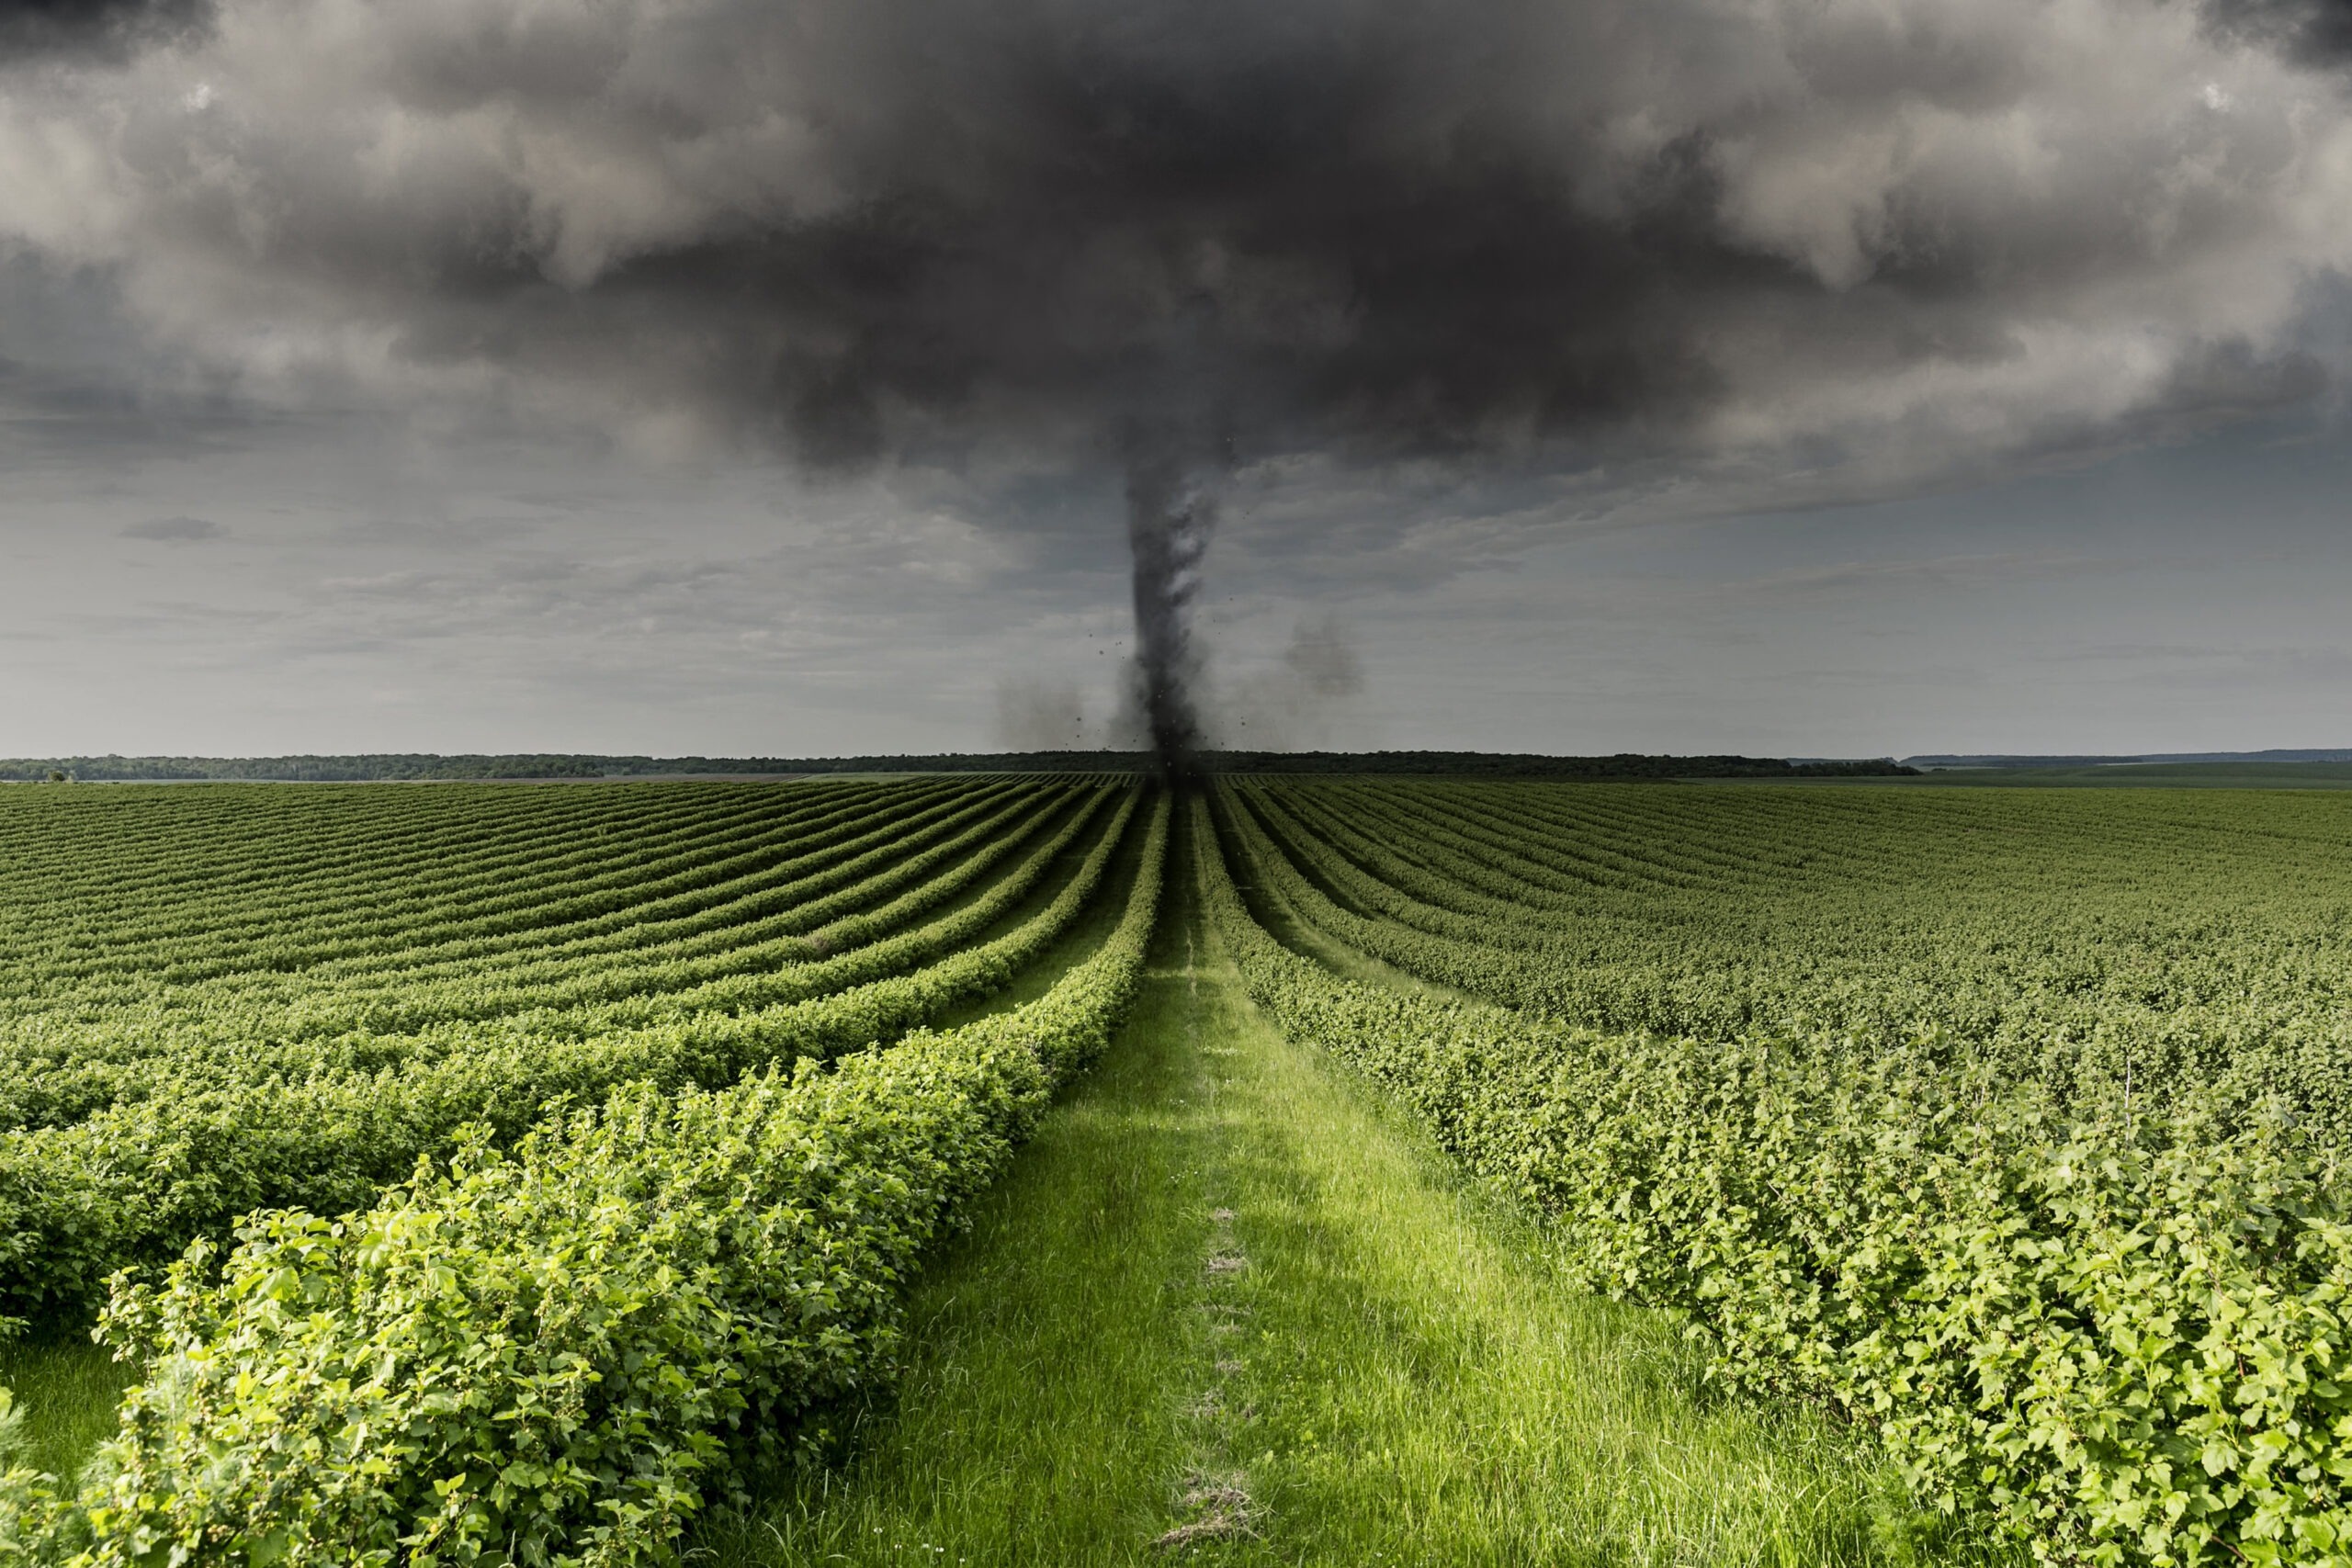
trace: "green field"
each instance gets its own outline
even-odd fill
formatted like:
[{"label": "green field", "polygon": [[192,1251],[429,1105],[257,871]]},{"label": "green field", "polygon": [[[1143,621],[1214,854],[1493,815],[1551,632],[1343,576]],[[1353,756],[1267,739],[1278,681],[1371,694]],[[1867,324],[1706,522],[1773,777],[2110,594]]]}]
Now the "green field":
[{"label": "green field", "polygon": [[2352,1562],[2352,1230],[2342,1171],[2352,1081],[2352,801],[2330,793],[1236,778],[1177,795],[1119,777],[997,775],[775,783],[122,787],[0,792],[0,1372],[16,1393],[0,1498],[0,1563],[955,1562],[1517,1563],[2308,1562]]}]

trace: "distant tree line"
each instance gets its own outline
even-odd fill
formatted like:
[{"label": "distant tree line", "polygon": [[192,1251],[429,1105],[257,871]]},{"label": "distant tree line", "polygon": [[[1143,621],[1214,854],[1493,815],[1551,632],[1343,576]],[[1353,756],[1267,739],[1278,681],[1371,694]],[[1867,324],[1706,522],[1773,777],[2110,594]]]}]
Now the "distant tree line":
[{"label": "distant tree line", "polygon": [[1221,751],[1209,753],[1204,760],[1208,771],[1234,773],[1328,773],[1532,777],[1586,780],[1620,780],[1686,778],[1782,778],[1910,775],[1919,771],[1887,759],[1792,761],[1728,755],[1680,756],[1626,753],[1585,757],[1454,751],[1406,750],[1361,753],[1308,751],[1294,752]]},{"label": "distant tree line", "polygon": [[2120,754],[1925,754],[1904,759],[1908,763],[1926,770],[1981,769],[2075,769],[2090,767],[2170,764],[2352,762],[2352,749],[2272,749],[2254,751]]},{"label": "distant tree line", "polygon": [[[621,756],[578,754],[379,754],[239,758],[108,756],[0,761],[0,780],[141,782],[215,781],[324,782],[578,779],[659,776],[790,775],[872,773],[1140,771],[1149,764],[1148,754],[1135,751],[1059,750],[794,759]],[[1211,751],[1198,760],[1204,771],[1222,773],[1335,773],[1612,780],[1685,778],[1788,778],[1911,774],[1918,771],[1887,759],[1796,761],[1734,756],[1679,757],[1626,753],[1594,757],[1424,750],[1365,752]]]},{"label": "distant tree line", "polygon": [[585,754],[424,754],[410,753],[220,758],[175,756],[119,756],[0,761],[0,781],[40,781],[61,772],[81,781],[135,782],[251,781],[270,782],[347,782],[571,779],[689,775],[793,775],[842,773],[1049,771],[1086,772],[1138,768],[1145,761],[1141,753],[1062,752],[799,759],[621,756]]}]

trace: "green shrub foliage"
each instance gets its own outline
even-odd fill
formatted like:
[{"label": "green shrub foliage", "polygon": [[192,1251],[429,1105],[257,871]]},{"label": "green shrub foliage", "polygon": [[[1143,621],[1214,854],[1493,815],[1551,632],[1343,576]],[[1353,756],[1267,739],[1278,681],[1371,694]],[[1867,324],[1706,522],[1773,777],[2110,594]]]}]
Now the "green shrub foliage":
[{"label": "green shrub foliage", "polygon": [[866,1384],[889,1367],[900,1288],[916,1258],[1022,1136],[1055,1086],[1099,1051],[1137,987],[1159,897],[1170,812],[1156,806],[1123,918],[1111,939],[1035,1003],[966,1027],[836,1057],[770,1062],[727,1089],[628,1081],[593,1106],[546,1120],[503,1151],[479,1122],[374,1205],[331,1219],[290,1209],[252,1215],[224,1259],[200,1243],[153,1285],[118,1277],[101,1332],[151,1366],[69,1509],[56,1508],[40,1480],[14,1471],[0,1482],[0,1544],[23,1540],[81,1567],[195,1562],[251,1564],[628,1563],[674,1560],[684,1527],[711,1499],[737,1489],[763,1451],[795,1439],[813,1405]]},{"label": "green shrub foliage", "polygon": [[[1157,909],[1170,807],[1156,802],[1117,934],[1036,1002],[964,1029],[926,1031],[946,1006],[995,990],[1066,935],[1136,834],[1133,780],[1072,776],[535,789],[194,788],[7,792],[0,832],[0,1315],[87,1322],[147,1368],[116,1437],[71,1486],[16,1461],[17,1415],[0,1393],[0,1564],[629,1563],[674,1560],[690,1520],[889,1368],[904,1275],[1126,1007]],[[1469,1168],[1553,1218],[1573,1277],[1683,1315],[1737,1389],[1817,1403],[1880,1433],[1922,1499],[2014,1534],[2052,1564],[2352,1564],[2352,800],[2319,795],[1575,785],[1293,777],[1221,781],[1191,807],[1207,912],[1259,1006],[1409,1106]]]},{"label": "green shrub foliage", "polygon": [[[2099,1100],[1926,1037],[1913,1043],[1603,1032],[1532,1012],[1349,981],[1281,943],[1252,916],[1221,858],[1203,805],[1200,869],[1212,918],[1257,1001],[1288,1032],[1350,1063],[1418,1113],[1466,1164],[1555,1217],[1576,1271],[1593,1288],[1676,1309],[1706,1332],[1719,1372],[1740,1387],[1821,1401],[1881,1431],[1920,1495],[1948,1508],[1983,1511],[2052,1562],[2107,1563],[2352,1563],[2352,1224],[2326,1158],[2281,1115],[2248,1114],[2245,1097],[2176,1082],[2159,1102]],[[1296,920],[1298,887],[1238,818],[1227,819],[1228,843],[1269,908]],[[1411,967],[1409,942],[1388,950]]]},{"label": "green shrub foliage", "polygon": [[[345,1030],[316,1044],[286,1020],[322,1002],[346,1006],[356,981],[346,970],[304,978],[289,1009],[254,1003],[245,985],[233,1006],[174,995],[170,1019],[141,1039],[116,1009],[99,1019],[132,1038],[120,1051],[100,1039],[40,1062],[29,1082],[89,1081],[100,1062],[112,1073],[107,1102],[75,1119],[0,1134],[0,1311],[26,1320],[85,1318],[108,1273],[128,1263],[165,1261],[199,1237],[223,1238],[238,1214],[276,1204],[331,1213],[363,1203],[424,1155],[448,1153],[459,1126],[486,1126],[495,1143],[519,1136],[557,1103],[592,1101],[622,1082],[718,1088],[768,1062],[836,1055],[900,1032],[956,1001],[993,989],[1059,936],[1094,891],[1126,829],[1137,798],[1130,789],[1055,788],[1020,811],[985,816],[943,862],[919,833],[900,835],[899,858],[862,878],[868,908],[848,914],[824,897],[798,907],[800,927],[830,937],[822,956],[790,934],[788,955],[737,940],[720,956],[741,970],[668,991],[652,983],[642,951],[616,955],[601,942],[568,963],[570,998],[515,1009],[483,1000],[477,1017],[436,1020],[418,1029]],[[1048,900],[1007,931],[989,933],[1053,885],[1065,855],[1083,844],[1088,853]],[[421,1007],[425,987],[411,978],[380,1006]],[[804,885],[781,862],[768,864],[766,887]],[[471,962],[464,983],[479,998],[497,994]],[[926,877],[892,897],[912,864]]]}]

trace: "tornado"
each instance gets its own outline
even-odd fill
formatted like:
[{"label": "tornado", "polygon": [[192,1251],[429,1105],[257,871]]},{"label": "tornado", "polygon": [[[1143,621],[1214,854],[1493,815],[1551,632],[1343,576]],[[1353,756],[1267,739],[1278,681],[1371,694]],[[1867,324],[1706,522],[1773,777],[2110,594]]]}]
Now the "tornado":
[{"label": "tornado", "polygon": [[1137,700],[1156,769],[1166,777],[1182,778],[1193,772],[1203,741],[1197,687],[1202,663],[1192,632],[1191,611],[1200,585],[1202,564],[1217,513],[1212,479],[1164,448],[1130,455],[1126,479],[1129,537],[1133,565],[1133,603],[1137,648],[1135,672]]}]

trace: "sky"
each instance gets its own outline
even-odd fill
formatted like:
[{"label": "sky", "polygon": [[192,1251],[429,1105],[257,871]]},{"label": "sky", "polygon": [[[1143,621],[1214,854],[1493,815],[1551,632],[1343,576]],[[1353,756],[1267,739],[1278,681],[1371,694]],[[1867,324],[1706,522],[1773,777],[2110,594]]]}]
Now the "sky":
[{"label": "sky", "polygon": [[0,755],[526,750],[784,756],[1134,743],[1158,672],[1213,744],[1835,756],[2352,746],[2346,379],[2352,364],[2352,7],[2284,0],[0,0]]}]

